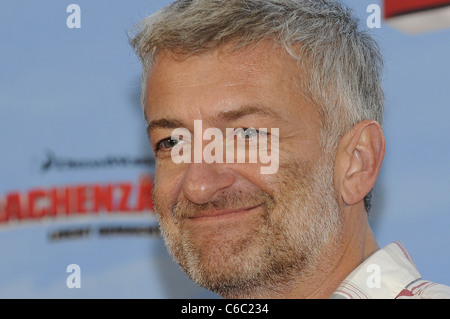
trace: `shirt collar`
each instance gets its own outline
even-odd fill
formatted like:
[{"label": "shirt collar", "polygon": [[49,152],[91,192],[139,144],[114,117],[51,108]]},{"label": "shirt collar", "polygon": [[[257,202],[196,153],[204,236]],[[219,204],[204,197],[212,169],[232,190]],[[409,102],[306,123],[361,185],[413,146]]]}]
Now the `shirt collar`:
[{"label": "shirt collar", "polygon": [[346,279],[339,286],[330,298],[333,299],[389,299],[394,298],[410,283],[421,278],[421,277],[412,259],[401,242],[396,241],[377,251],[368,258],[348,275]]}]

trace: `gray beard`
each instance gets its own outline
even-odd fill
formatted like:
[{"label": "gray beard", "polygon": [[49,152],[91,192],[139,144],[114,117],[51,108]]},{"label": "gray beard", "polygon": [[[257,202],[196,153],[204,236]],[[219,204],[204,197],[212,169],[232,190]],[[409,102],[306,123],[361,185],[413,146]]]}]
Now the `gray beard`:
[{"label": "gray beard", "polygon": [[[275,195],[273,197],[262,191],[249,193],[239,192],[224,194],[221,203],[210,203],[209,206],[230,207],[240,202],[264,202],[264,213],[256,216],[245,236],[227,239],[226,241],[200,243],[194,239],[191,232],[184,228],[182,217],[185,212],[194,209],[205,209],[205,205],[199,205],[189,202],[176,205],[173,214],[180,231],[178,236],[172,233],[166,218],[172,213],[158,214],[162,233],[169,251],[188,276],[199,285],[226,298],[264,298],[270,296],[280,296],[303,283],[307,283],[317,272],[317,268],[339,245],[343,223],[333,185],[333,167],[332,162],[321,159],[314,167],[298,162],[289,163],[279,169],[277,178],[274,182]],[[227,228],[211,231],[211,237],[217,231],[226,232]],[[158,210],[158,201],[155,197],[155,206]]]}]

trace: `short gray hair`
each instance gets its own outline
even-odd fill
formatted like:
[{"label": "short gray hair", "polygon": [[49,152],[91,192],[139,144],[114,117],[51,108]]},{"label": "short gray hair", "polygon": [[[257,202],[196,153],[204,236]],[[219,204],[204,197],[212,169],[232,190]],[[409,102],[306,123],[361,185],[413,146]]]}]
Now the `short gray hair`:
[{"label": "short gray hair", "polygon": [[381,71],[383,62],[377,42],[365,31],[359,29],[359,21],[349,8],[337,1],[329,0],[178,0],[145,19],[138,24],[130,42],[143,64],[142,83],[142,102],[145,106],[145,95],[148,72],[155,56],[163,50],[187,56],[204,53],[231,43],[237,49],[271,38],[274,44],[284,47],[307,74],[306,78],[302,73],[302,93],[317,107],[322,119],[322,145],[329,150],[335,148],[340,137],[358,122],[369,119],[382,124],[384,103],[384,95],[381,84]]}]

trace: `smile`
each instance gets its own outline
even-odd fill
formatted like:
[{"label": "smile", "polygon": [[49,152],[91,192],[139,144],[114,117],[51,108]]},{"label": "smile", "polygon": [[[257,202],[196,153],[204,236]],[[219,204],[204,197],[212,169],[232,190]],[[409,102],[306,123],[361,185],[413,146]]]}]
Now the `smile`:
[{"label": "smile", "polygon": [[230,210],[224,210],[206,211],[188,218],[188,220],[196,222],[207,221],[214,221],[230,219],[238,218],[243,216],[258,209],[263,205],[259,205],[246,208],[242,208]]}]

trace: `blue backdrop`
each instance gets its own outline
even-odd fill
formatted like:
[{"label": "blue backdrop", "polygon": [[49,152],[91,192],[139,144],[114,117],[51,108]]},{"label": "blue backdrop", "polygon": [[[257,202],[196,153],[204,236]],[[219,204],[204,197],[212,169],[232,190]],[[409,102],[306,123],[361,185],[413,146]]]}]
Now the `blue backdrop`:
[{"label": "blue backdrop", "polygon": [[[156,222],[149,203],[140,196],[148,189],[153,170],[152,153],[146,135],[140,104],[140,64],[128,44],[127,31],[138,21],[170,2],[161,0],[99,1],[76,0],[81,12],[81,28],[68,28],[66,21],[71,13],[65,11],[72,1],[40,0],[0,1],[0,261],[0,298],[152,298],[217,297],[191,282],[171,259],[157,231]],[[416,36],[407,35],[382,22],[381,27],[368,30],[379,42],[386,60],[384,79],[387,101],[384,129],[387,141],[387,152],[375,193],[371,222],[381,247],[395,240],[402,240],[425,279],[450,285],[449,265],[450,149],[449,101],[450,95],[450,29]],[[67,288],[67,278],[72,274],[66,270],[71,263],[80,266],[81,288]],[[361,18],[365,29],[366,7],[373,3],[381,5],[379,1],[346,0]]]}]

